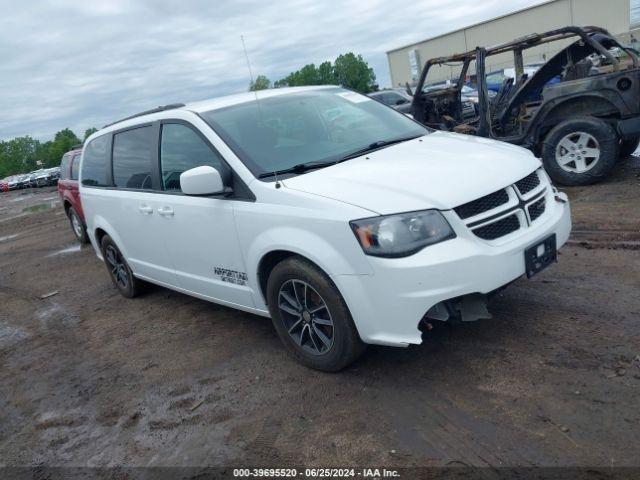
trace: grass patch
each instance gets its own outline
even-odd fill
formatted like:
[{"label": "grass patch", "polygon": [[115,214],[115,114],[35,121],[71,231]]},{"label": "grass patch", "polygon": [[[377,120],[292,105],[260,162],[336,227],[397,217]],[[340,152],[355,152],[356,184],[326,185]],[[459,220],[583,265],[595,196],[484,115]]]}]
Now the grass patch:
[{"label": "grass patch", "polygon": [[35,213],[47,210],[53,207],[50,203],[42,203],[44,204],[39,204],[30,206],[23,209],[23,212],[28,213]]}]

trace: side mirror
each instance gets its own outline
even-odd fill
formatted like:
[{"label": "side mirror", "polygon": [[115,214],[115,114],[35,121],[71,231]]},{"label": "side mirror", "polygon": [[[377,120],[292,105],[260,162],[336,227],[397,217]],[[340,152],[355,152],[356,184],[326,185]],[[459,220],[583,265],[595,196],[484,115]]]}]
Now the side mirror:
[{"label": "side mirror", "polygon": [[183,193],[189,195],[213,195],[226,193],[222,178],[218,170],[210,166],[201,166],[187,170],[180,175],[180,186]]}]

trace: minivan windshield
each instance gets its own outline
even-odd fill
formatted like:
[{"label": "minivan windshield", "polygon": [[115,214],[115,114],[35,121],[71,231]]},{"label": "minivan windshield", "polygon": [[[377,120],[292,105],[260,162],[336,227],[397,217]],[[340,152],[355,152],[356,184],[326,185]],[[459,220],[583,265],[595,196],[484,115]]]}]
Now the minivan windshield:
[{"label": "minivan windshield", "polygon": [[269,173],[290,170],[292,174],[303,173],[307,169],[295,167],[308,164],[316,168],[347,159],[357,152],[382,148],[400,141],[425,135],[431,131],[402,114],[366,96],[336,87],[283,94],[213,110],[201,114],[204,118],[246,165],[256,177],[266,177]]}]

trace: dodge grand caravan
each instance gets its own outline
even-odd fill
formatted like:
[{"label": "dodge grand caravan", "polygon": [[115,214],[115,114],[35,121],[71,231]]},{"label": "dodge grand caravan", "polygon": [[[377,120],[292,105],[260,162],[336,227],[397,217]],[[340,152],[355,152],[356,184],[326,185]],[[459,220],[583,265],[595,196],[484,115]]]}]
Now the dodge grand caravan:
[{"label": "dodge grand caravan", "polygon": [[571,229],[568,198],[553,187],[537,159],[526,149],[488,139],[433,131],[373,99],[338,87],[304,87],[243,94],[192,104],[160,107],[109,125],[88,138],[82,155],[80,187],[89,238],[118,290],[126,297],[135,297],[145,281],[234,308],[271,318],[284,345],[299,361],[313,368],[335,372],[356,359],[367,344],[402,346],[421,343],[423,326],[434,321],[469,321],[487,317],[486,296],[523,275],[531,276],[554,262]]}]

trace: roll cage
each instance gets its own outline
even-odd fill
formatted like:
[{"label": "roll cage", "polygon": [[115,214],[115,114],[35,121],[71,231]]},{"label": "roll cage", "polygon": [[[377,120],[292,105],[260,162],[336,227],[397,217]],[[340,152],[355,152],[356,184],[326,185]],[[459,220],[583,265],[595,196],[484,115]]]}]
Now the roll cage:
[{"label": "roll cage", "polygon": [[[520,112],[527,100],[535,93],[540,94],[550,80],[567,72],[567,65],[575,66],[579,62],[593,54],[604,56],[614,73],[625,69],[618,58],[611,53],[610,49],[617,47],[630,57],[633,68],[638,68],[639,59],[634,51],[621,45],[603,28],[592,26],[581,27],[569,26],[539,34],[535,33],[492,47],[479,47],[468,52],[430,59],[425,63],[413,95],[412,112],[415,119],[428,126],[484,136],[498,138],[515,143],[521,143],[529,132],[530,122],[511,131],[503,129],[507,122]],[[515,78],[511,86],[511,94],[503,99],[498,91],[497,98],[490,101],[486,78],[486,57],[513,52]],[[578,39],[557,53],[528,79],[526,73],[522,52],[534,47],[576,37]],[[469,122],[463,122],[459,116],[460,94],[471,65],[475,60],[478,96],[477,118]],[[453,63],[461,66],[460,76],[451,87],[433,92],[424,92],[427,76],[434,65],[448,65]],[[446,116],[441,114],[448,109]]]}]

